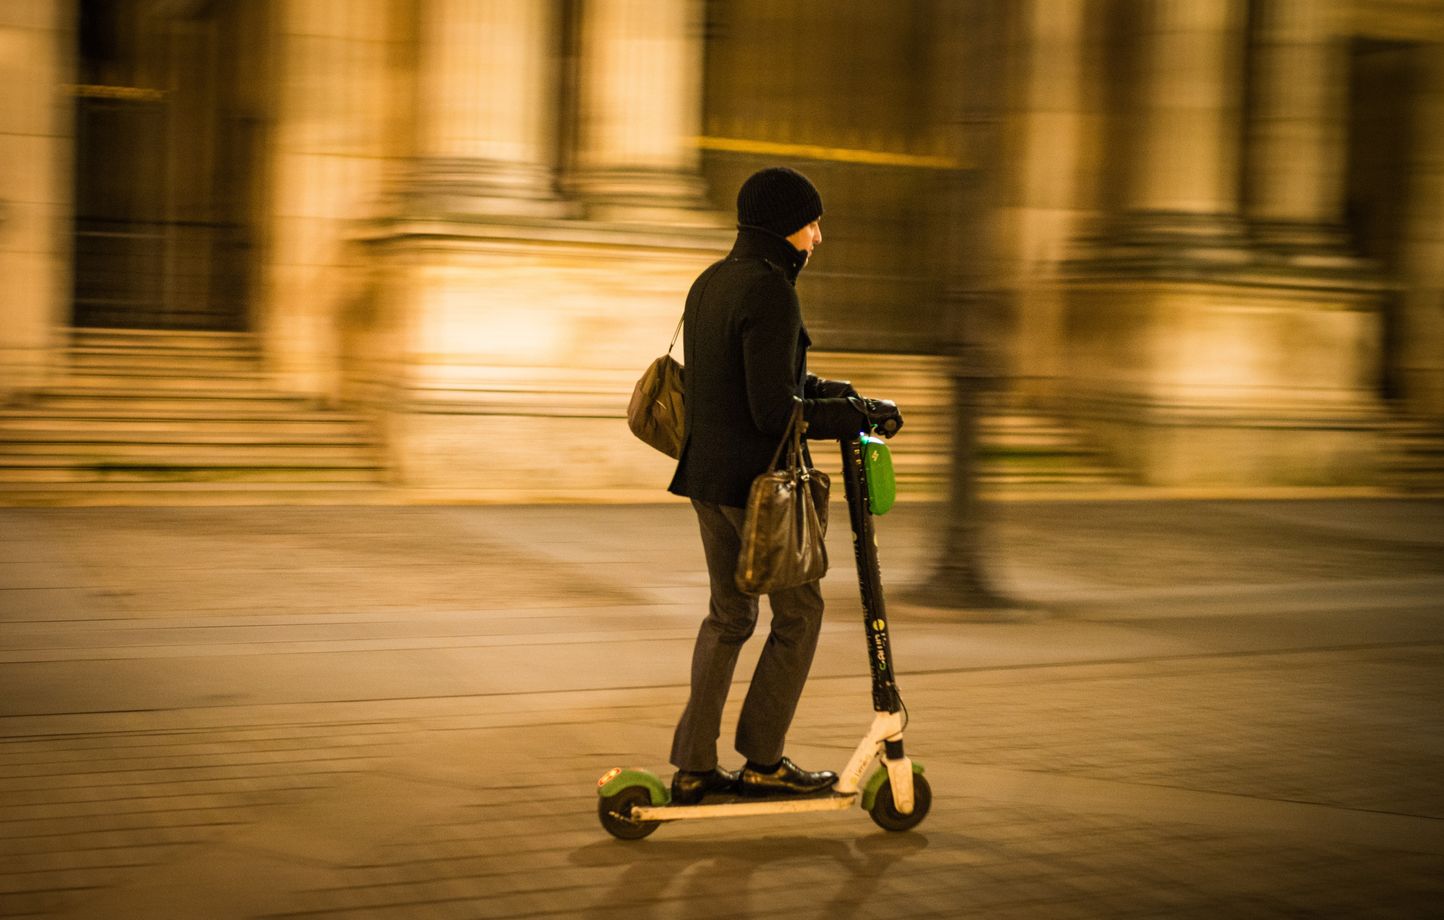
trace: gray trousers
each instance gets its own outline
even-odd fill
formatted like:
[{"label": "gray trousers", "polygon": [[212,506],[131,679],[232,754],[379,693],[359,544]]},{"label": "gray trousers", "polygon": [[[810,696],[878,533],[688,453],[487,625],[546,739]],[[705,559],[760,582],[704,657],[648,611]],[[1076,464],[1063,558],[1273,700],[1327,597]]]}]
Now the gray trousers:
[{"label": "gray trousers", "polygon": [[[717,745],[722,714],[741,647],[753,633],[758,615],[758,599],[738,591],[733,578],[740,549],[743,509],[692,500],[699,522],[711,587],[709,613],[701,625],[693,652],[690,697],[674,734],[670,763],[682,770],[707,771],[718,764]],[[772,611],[771,628],[752,677],[737,725],[735,749],[746,758],[766,765],[782,758],[785,738],[813,660],[823,613],[823,602],[818,582],[767,595]]]}]

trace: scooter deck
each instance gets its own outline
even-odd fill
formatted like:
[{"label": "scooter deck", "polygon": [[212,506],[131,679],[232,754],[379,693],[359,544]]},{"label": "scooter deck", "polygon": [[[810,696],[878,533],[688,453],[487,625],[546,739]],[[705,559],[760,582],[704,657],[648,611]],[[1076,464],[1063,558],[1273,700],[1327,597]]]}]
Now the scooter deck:
[{"label": "scooter deck", "polygon": [[640,821],[672,821],[685,819],[813,812],[840,811],[855,806],[858,800],[858,793],[831,793],[826,795],[765,797],[719,796],[696,805],[641,806],[633,809],[633,819]]}]

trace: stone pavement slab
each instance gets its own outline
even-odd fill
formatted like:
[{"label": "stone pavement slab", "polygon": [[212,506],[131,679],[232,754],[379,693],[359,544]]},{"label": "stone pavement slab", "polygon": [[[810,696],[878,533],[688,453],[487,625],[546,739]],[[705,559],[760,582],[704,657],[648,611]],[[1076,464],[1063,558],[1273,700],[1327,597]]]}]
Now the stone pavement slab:
[{"label": "stone pavement slab", "polygon": [[[658,769],[685,693],[686,655],[706,597],[694,527],[686,507],[82,509],[0,511],[0,916],[133,917],[878,917],[1418,917],[1444,902],[1444,526],[1441,502],[1033,503],[993,507],[993,558],[1002,582],[1035,607],[1009,617],[891,605],[912,754],[925,762],[936,804],[916,833],[887,835],[858,813],[674,823],[639,843],[612,841],[597,824],[594,779],[613,764]],[[830,612],[789,752],[807,765],[841,763],[868,722],[869,699],[854,585],[841,567],[825,583]],[[936,509],[903,508],[879,522],[885,577],[896,587],[926,572]],[[834,560],[850,560],[844,534],[832,533]]]}]

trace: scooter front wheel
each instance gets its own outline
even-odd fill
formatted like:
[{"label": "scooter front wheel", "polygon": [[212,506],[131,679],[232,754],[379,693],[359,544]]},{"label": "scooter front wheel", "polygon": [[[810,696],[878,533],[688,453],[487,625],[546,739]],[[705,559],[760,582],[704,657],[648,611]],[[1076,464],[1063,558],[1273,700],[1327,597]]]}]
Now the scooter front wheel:
[{"label": "scooter front wheel", "polygon": [[649,790],[642,786],[628,786],[613,795],[599,798],[598,811],[601,824],[606,831],[618,839],[633,840],[644,838],[654,832],[661,822],[636,820],[632,816],[632,809],[636,806],[648,806],[652,804]]},{"label": "scooter front wheel", "polygon": [[896,832],[908,831],[920,824],[929,812],[931,803],[931,789],[924,775],[915,772],[913,780],[914,806],[912,812],[904,815],[898,811],[894,802],[890,781],[885,781],[879,788],[869,814],[877,825],[887,831]]}]

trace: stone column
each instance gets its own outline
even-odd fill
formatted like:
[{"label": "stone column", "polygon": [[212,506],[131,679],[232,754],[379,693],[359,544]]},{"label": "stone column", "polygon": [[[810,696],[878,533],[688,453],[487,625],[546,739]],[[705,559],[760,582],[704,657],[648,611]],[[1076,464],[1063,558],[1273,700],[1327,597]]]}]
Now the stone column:
[{"label": "stone column", "polygon": [[420,8],[417,110],[417,151],[413,188],[425,216],[501,215],[506,216],[558,216],[566,210],[555,194],[555,158],[557,118],[558,9],[555,0],[423,0]]},{"label": "stone column", "polygon": [[327,400],[341,397],[344,338],[358,299],[357,288],[369,262],[353,241],[358,226],[375,217],[383,186],[388,140],[398,132],[387,107],[392,36],[399,32],[397,5],[388,0],[279,0],[268,10],[274,56],[269,67],[254,74],[254,83],[273,78],[270,130],[263,281],[256,322],[274,378],[283,388]]},{"label": "stone column", "polygon": [[569,186],[587,205],[589,215],[603,219],[640,220],[676,220],[707,207],[696,138],[701,133],[702,5],[698,0],[584,0],[581,6],[578,88],[578,136]]},{"label": "stone column", "polygon": [[0,266],[5,288],[4,318],[0,322],[0,404],[13,394],[31,390],[45,382],[60,352],[61,332],[70,319],[70,237],[74,107],[66,86],[73,83],[74,12],[69,3],[0,3],[0,165]]},{"label": "stone column", "polygon": [[1127,203],[1131,211],[1173,215],[1177,229],[1218,229],[1219,219],[1237,214],[1239,185],[1239,121],[1241,112],[1244,39],[1244,0],[1152,0],[1142,7],[1149,19],[1143,26],[1143,58],[1138,86],[1141,93],[1136,168]]},{"label": "stone column", "polygon": [[1261,0],[1257,7],[1255,89],[1248,154],[1247,211],[1255,237],[1264,244],[1294,250],[1340,249],[1343,241],[1340,228],[1345,152],[1346,61],[1329,28],[1335,0]]},{"label": "stone column", "polygon": [[1025,401],[1041,401],[1048,396],[1061,370],[1066,344],[1062,336],[1065,304],[1058,272],[1085,207],[1080,179],[1088,137],[1088,117],[1083,110],[1087,74],[1083,61],[1085,0],[1034,0],[1016,7],[1027,25],[1024,48],[1028,69],[1017,112],[1019,153],[1013,171],[1016,204],[1009,214],[1013,248],[1011,285],[1015,292],[1016,325],[1009,338],[1013,364],[1018,370],[1014,386]]}]

